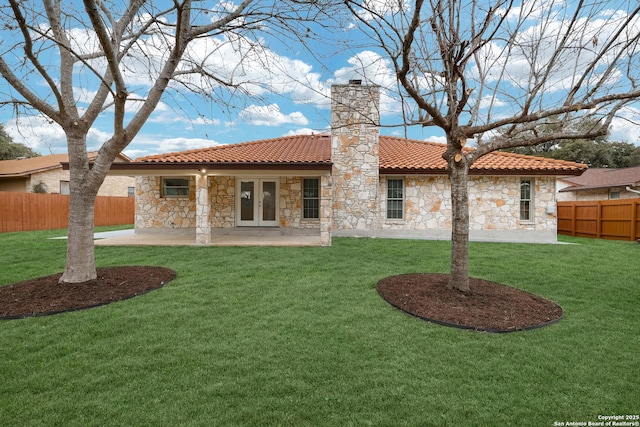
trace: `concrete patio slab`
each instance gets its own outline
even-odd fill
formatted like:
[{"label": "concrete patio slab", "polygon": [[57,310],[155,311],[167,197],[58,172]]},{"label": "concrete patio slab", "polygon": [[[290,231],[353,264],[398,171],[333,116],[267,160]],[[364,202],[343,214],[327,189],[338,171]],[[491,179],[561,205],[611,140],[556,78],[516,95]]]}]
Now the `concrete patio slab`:
[{"label": "concrete patio slab", "polygon": [[[300,236],[274,235],[212,235],[210,243],[205,246],[321,246],[321,240],[320,236],[310,236],[306,235]],[[95,241],[95,246],[204,246],[196,243],[195,234],[184,234],[170,233],[166,234],[146,233],[134,233],[99,239]]]}]

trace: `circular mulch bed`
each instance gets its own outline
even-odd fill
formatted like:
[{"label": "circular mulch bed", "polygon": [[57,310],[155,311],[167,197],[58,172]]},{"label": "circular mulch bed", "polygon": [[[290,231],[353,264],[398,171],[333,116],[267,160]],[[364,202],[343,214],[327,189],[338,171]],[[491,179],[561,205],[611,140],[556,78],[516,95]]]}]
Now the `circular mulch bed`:
[{"label": "circular mulch bed", "polygon": [[449,275],[443,274],[406,274],[388,277],[379,281],[377,285],[377,292],[390,304],[405,312],[425,320],[442,325],[487,332],[511,332],[537,328],[557,322],[563,317],[563,309],[553,302],[527,292],[493,282],[470,277],[470,292],[464,293],[447,287]]},{"label": "circular mulch bed", "polygon": [[176,272],[167,268],[151,266],[123,266],[117,267],[97,268],[97,279],[78,284],[58,284],[61,273],[0,287],[0,319],[15,319],[27,317],[42,316],[99,306],[134,297],[161,287],[176,277]]},{"label": "circular mulch bed", "polygon": [[[406,274],[382,279],[377,286],[378,293],[392,305],[410,314],[432,322],[461,328],[492,332],[508,332],[536,328],[556,322],[562,318],[562,309],[554,303],[532,294],[499,284],[471,277],[471,290],[468,294],[447,288],[448,274]],[[98,279],[78,284],[58,284],[61,273],[0,287],[0,319],[13,319],[54,314],[99,306],[137,296],[161,287],[176,276],[175,271],[162,267],[144,266],[97,268]]]}]

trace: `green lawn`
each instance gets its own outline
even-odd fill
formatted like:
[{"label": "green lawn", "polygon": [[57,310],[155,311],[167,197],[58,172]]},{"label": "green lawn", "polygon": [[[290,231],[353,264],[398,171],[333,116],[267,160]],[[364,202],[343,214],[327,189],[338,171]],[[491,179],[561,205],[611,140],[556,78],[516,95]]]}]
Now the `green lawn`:
[{"label": "green lawn", "polygon": [[[524,289],[560,303],[566,316],[557,324],[537,330],[505,334],[478,333],[430,324],[393,309],[376,294],[375,283],[385,276],[414,272],[448,272],[450,242],[335,238],[331,248],[97,247],[97,265],[158,265],[176,269],[177,278],[164,287],[143,296],[97,308],[47,317],[0,321],[0,426],[363,426],[552,426],[555,422],[598,421],[598,416],[640,413],[640,246],[636,243],[564,238],[565,245],[471,243],[471,275]],[[57,231],[0,234],[0,285],[63,271],[66,241],[46,239],[65,232]]]}]

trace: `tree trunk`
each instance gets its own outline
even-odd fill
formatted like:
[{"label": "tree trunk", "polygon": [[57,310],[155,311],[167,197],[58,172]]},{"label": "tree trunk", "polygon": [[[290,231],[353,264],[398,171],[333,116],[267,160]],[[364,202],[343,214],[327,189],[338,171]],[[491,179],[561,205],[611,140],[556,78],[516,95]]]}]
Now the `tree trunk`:
[{"label": "tree trunk", "polygon": [[69,184],[70,190],[68,228],[67,255],[65,269],[59,283],[79,283],[96,279],[97,276],[95,262],[93,233],[94,233],[94,207],[97,194],[102,180],[96,180],[97,171],[91,169],[86,149],[86,130],[75,127],[67,131],[67,136],[69,152],[69,167],[70,177]]},{"label": "tree trunk", "polygon": [[467,292],[471,289],[469,284],[468,261],[469,225],[468,188],[468,172],[469,168],[466,162],[464,158],[460,162],[449,161],[449,175],[451,183],[452,215],[452,231],[451,272],[449,286],[463,292]]},{"label": "tree trunk", "polygon": [[65,271],[59,281],[61,283],[80,283],[97,278],[95,262],[93,233],[94,235],[94,214],[95,194],[87,194],[86,188],[83,190],[81,185],[73,185],[73,180],[70,180],[70,190],[68,236],[67,247],[67,254]]}]

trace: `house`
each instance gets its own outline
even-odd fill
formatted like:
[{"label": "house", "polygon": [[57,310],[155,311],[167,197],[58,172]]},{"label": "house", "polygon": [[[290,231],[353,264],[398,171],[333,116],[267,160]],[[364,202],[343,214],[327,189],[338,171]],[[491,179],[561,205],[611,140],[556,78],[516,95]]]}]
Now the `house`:
[{"label": "house", "polygon": [[[332,87],[332,129],[330,134],[300,135],[143,157],[127,164],[113,164],[110,174],[136,175],[136,233],[194,232],[196,244],[209,244],[212,234],[229,233],[249,227],[272,228],[281,233],[318,234],[323,245],[331,245],[331,236],[364,236],[448,239],[451,232],[451,211],[450,186],[443,157],[445,145],[379,135],[379,87],[352,83]],[[587,167],[582,164],[500,152],[482,157],[472,166],[469,187],[471,240],[556,242],[555,196],[557,176],[580,175]]]},{"label": "house", "polygon": [[597,168],[589,169],[579,176],[575,176],[561,177],[558,181],[558,194],[557,199],[560,201],[582,201],[615,199],[634,198],[640,198],[640,166],[618,169],[602,168]]},{"label": "house", "polygon": [[[11,192],[35,192],[69,194],[69,170],[63,170],[62,163],[68,163],[68,154],[55,154],[28,158],[0,161],[0,191]],[[101,196],[132,196],[135,185],[135,178],[127,176],[113,176],[106,178],[98,193]],[[127,156],[120,154],[115,161],[120,162],[128,162],[132,161]],[[98,152],[92,152],[88,154],[90,160],[94,160]]]}]

